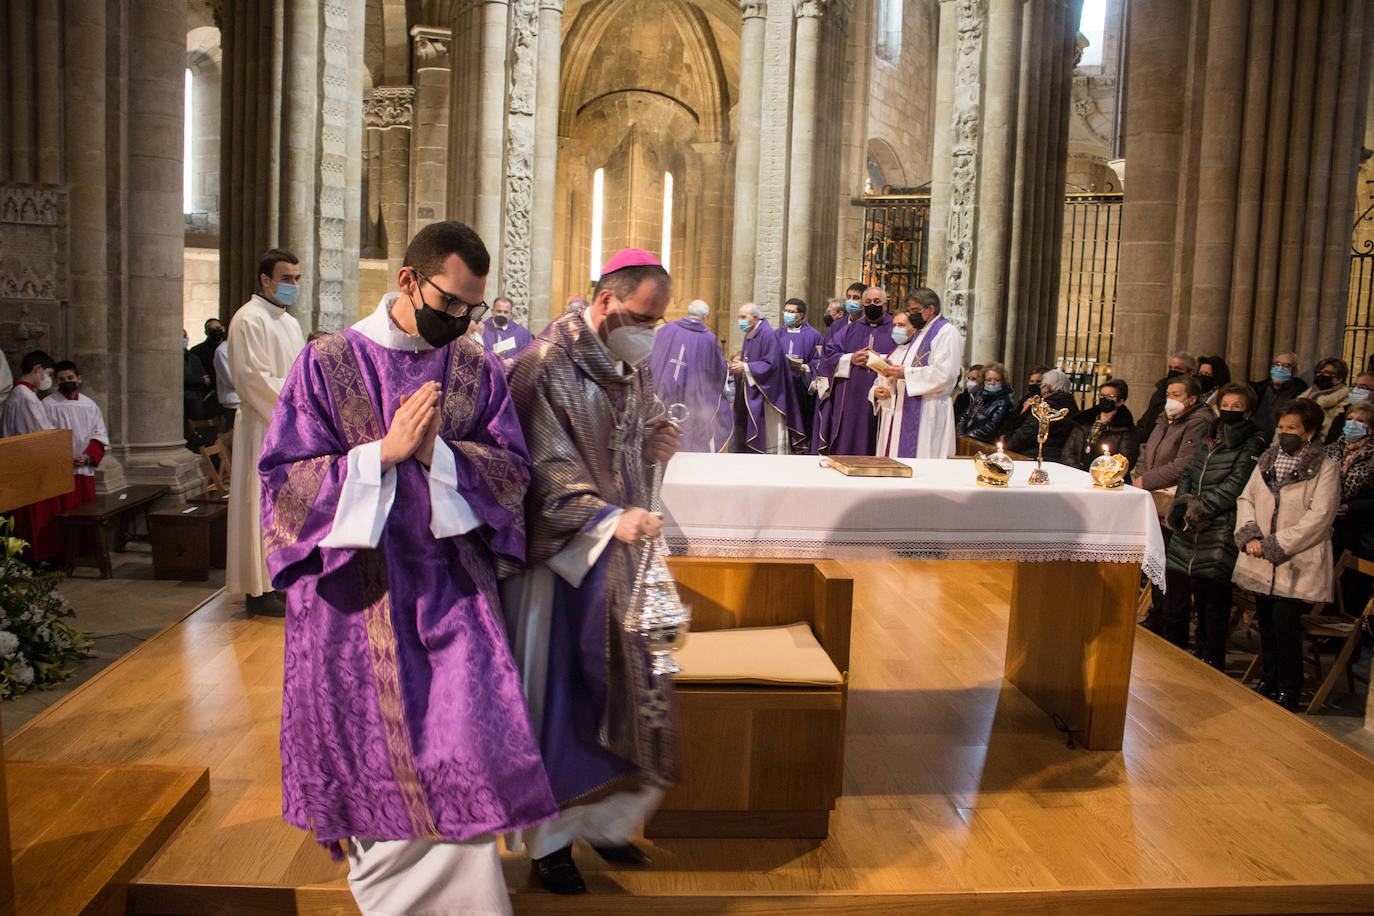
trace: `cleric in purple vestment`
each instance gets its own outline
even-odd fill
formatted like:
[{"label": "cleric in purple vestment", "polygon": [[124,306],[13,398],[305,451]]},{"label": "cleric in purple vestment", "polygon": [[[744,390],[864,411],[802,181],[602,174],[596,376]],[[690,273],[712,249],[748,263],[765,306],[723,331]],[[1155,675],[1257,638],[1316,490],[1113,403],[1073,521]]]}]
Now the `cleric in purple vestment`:
[{"label": "cleric in purple vestment", "polygon": [[829,412],[824,427],[818,431],[819,449],[823,455],[874,455],[877,424],[869,394],[876,376],[866,365],[868,351],[889,354],[896,346],[891,334],[892,320],[887,311],[887,297],[881,289],[872,286],[863,293],[862,316],[832,334],[823,345],[822,371],[831,379]]},{"label": "cleric in purple vestment", "polygon": [[408,912],[443,901],[510,911],[494,835],[537,825],[557,814],[500,616],[496,568],[514,569],[525,559],[524,498],[529,478],[527,450],[499,361],[461,332],[480,307],[489,257],[477,233],[457,222],[427,225],[411,242],[398,277],[402,295],[385,297],[377,310],[350,329],[323,337],[306,347],[284,383],[258,465],[263,485],[262,522],[273,586],[287,595],[281,744],[284,818],[350,860],[350,887],[364,912]]},{"label": "cleric in purple vestment", "polygon": [[687,408],[687,416],[681,425],[681,452],[721,452],[726,450],[733,425],[731,406],[724,393],[727,376],[727,363],[721,352],[718,340],[704,322],[709,313],[709,305],[700,299],[688,305],[688,317],[667,323],[657,330],[649,363],[656,396],[666,405],[681,404]]},{"label": "cleric in purple vestment", "polygon": [[482,338],[485,347],[503,360],[505,366],[508,370],[520,353],[533,339],[528,329],[514,320],[511,299],[500,297],[492,302],[492,315],[483,322]]},{"label": "cleric in purple vestment", "polygon": [[730,364],[730,372],[735,377],[734,430],[730,451],[769,454],[789,454],[804,441],[805,431],[788,362],[774,332],[755,304],[747,303],[739,308],[739,328],[745,334],[740,356]]},{"label": "cleric in purple vestment", "polygon": [[803,299],[793,298],[784,303],[783,326],[775,330],[780,347],[788,362],[797,398],[798,407],[804,426],[805,437],[795,451],[805,453],[811,450],[810,445],[813,435],[813,423],[816,410],[816,381],[820,365],[823,340],[821,333],[807,321],[807,307]]},{"label": "cleric in purple vestment", "polygon": [[835,335],[840,334],[854,322],[861,320],[864,285],[856,282],[849,285],[844,299],[828,301],[826,311],[826,329],[823,336],[822,357],[817,365],[816,394],[817,399],[809,448],[810,454],[819,454],[825,431],[828,427],[832,407],[830,395],[833,384],[834,363],[827,363],[824,355],[825,347]]}]

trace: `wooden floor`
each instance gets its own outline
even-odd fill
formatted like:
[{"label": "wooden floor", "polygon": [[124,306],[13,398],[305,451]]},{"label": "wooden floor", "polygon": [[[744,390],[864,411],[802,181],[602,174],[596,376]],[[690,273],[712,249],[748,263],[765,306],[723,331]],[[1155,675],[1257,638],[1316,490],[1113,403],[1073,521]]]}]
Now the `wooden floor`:
[{"label": "wooden floor", "polygon": [[[1123,752],[1071,750],[1038,709],[1001,679],[1012,568],[1007,564],[849,563],[857,581],[845,788],[827,841],[662,841],[651,849],[657,867],[641,872],[604,870],[587,849],[576,852],[594,895],[570,900],[526,889],[526,863],[509,856],[506,866],[518,913],[855,913],[1055,911],[1075,906],[1086,912],[1374,912],[1374,762],[1149,634],[1139,634]],[[210,767],[210,793],[141,873],[130,893],[136,911],[156,913],[353,913],[339,867],[309,838],[280,821],[278,747],[282,622],[244,618],[241,607],[220,598],[160,635],[16,733],[5,745],[8,758]]]}]

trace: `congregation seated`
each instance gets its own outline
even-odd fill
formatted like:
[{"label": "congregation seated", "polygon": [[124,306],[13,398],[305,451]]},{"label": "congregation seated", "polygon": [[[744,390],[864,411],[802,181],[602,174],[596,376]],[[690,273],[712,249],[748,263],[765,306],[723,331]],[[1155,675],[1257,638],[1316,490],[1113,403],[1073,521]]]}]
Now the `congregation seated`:
[{"label": "congregation seated", "polygon": [[1235,542],[1237,501],[1253,473],[1255,459],[1266,447],[1252,420],[1253,394],[1248,386],[1229,383],[1218,389],[1219,414],[1179,479],[1166,527],[1173,533],[1167,547],[1166,594],[1159,633],[1179,647],[1187,650],[1190,623],[1195,613],[1197,623],[1193,654],[1219,670],[1223,670],[1232,602],[1231,581],[1239,550]]},{"label": "congregation seated", "polygon": [[[1077,405],[1071,394],[1069,376],[1061,370],[1051,369],[1042,374],[1040,382],[1041,395],[1051,410],[1067,409],[1068,413],[1065,417],[1050,424],[1048,438],[1044,444],[1043,457],[1046,461],[1059,461],[1061,452],[1073,426],[1070,418],[1077,412]],[[1038,439],[1039,422],[1027,408],[1021,415],[1018,424],[1006,439],[1005,450],[1036,457],[1039,448]]]},{"label": "congregation seated", "polygon": [[1129,388],[1124,380],[1112,379],[1100,385],[1097,403],[1072,418],[1073,426],[1061,452],[1060,463],[1085,470],[1089,468],[1094,460],[1104,453],[1104,446],[1110,448],[1111,454],[1124,454],[1133,470],[1139,458],[1140,446],[1134,418],[1126,403]]},{"label": "congregation seated", "polygon": [[955,395],[954,408],[956,430],[960,428],[974,398],[981,388],[983,364],[975,364],[968,369],[963,388]]},{"label": "congregation seated", "polygon": [[1043,374],[1049,371],[1054,367],[1043,365],[1037,365],[1029,373],[1025,392],[1022,397],[1016,401],[1015,408],[1007,418],[1005,424],[1000,432],[1001,437],[1008,436],[1018,428],[1028,414],[1031,398],[1041,395]]},{"label": "congregation seated", "polygon": [[1254,416],[1256,424],[1266,441],[1273,441],[1277,419],[1276,409],[1278,405],[1298,397],[1308,388],[1298,373],[1297,355],[1292,352],[1279,352],[1274,356],[1268,378],[1255,381],[1251,384],[1257,399]]},{"label": "congregation seated", "polygon": [[1224,358],[1218,355],[1199,358],[1195,377],[1198,379],[1204,402],[1216,412],[1219,398],[1219,389],[1232,381],[1231,373],[1229,367]]},{"label": "congregation seated", "polygon": [[1135,486],[1152,491],[1172,491],[1190,461],[1199,443],[1205,436],[1216,415],[1200,401],[1200,386],[1193,376],[1179,376],[1172,379],[1166,387],[1166,399],[1160,420],[1142,447],[1133,482]]},{"label": "congregation seated", "polygon": [[1260,636],[1263,677],[1256,690],[1293,712],[1298,708],[1303,678],[1301,618],[1314,602],[1332,601],[1334,566],[1331,531],[1341,500],[1340,467],[1335,459],[1327,456],[1319,435],[1324,415],[1314,401],[1299,398],[1283,402],[1275,408],[1276,440],[1262,453],[1238,502],[1235,542],[1240,550],[1232,582],[1255,595],[1256,621]]},{"label": "congregation seated", "polygon": [[1164,406],[1168,398],[1167,387],[1174,379],[1195,377],[1198,366],[1198,360],[1187,352],[1180,351],[1171,355],[1167,363],[1165,376],[1157,381],[1153,392],[1144,412],[1139,419],[1137,430],[1139,439],[1142,443],[1148,441],[1156,426],[1163,417]]},{"label": "congregation seated", "polygon": [[1301,393],[1300,397],[1315,401],[1323,410],[1324,418],[1321,436],[1324,442],[1331,429],[1335,420],[1343,415],[1349,403],[1348,367],[1344,360],[1334,357],[1321,360],[1314,369],[1314,384]]},{"label": "congregation seated", "polygon": [[1345,422],[1348,416],[1349,411],[1354,405],[1362,403],[1370,403],[1371,396],[1374,392],[1374,372],[1365,371],[1357,375],[1347,394],[1347,404],[1340,414],[1333,419],[1325,439],[1327,444],[1332,444],[1343,435]]},{"label": "congregation seated", "polygon": [[1365,401],[1350,405],[1340,435],[1334,443],[1326,446],[1326,456],[1336,461],[1340,470],[1341,498],[1334,530],[1335,555],[1339,556],[1344,549],[1349,549],[1359,557],[1374,559],[1374,436],[1369,435],[1374,428],[1374,403]]},{"label": "congregation seated", "polygon": [[1013,392],[1008,384],[1005,366],[1000,363],[992,363],[982,368],[978,386],[972,395],[968,409],[962,418],[956,417],[956,431],[958,435],[985,442],[995,442],[1008,417],[1013,412]]}]

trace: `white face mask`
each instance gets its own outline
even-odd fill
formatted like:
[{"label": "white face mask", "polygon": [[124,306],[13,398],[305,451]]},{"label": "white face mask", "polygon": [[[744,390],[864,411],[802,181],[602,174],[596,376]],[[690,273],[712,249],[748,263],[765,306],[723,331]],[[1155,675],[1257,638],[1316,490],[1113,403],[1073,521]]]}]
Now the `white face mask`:
[{"label": "white face mask", "polygon": [[1164,411],[1169,418],[1173,419],[1185,411],[1186,407],[1181,401],[1174,399],[1168,399],[1164,406]]},{"label": "white face mask", "polygon": [[45,374],[37,386],[37,391],[47,391],[52,387],[53,381],[53,376]]},{"label": "white face mask", "polygon": [[652,353],[656,328],[635,327],[621,326],[611,331],[608,336],[608,346],[614,353],[631,366],[637,365]]}]

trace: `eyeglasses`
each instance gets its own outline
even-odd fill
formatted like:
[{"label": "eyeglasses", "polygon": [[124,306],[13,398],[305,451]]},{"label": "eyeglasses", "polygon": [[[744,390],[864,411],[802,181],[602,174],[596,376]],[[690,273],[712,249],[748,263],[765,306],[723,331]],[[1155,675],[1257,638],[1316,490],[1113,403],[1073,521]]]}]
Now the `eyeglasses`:
[{"label": "eyeglasses", "polygon": [[[461,317],[465,315],[472,321],[480,321],[489,309],[488,305],[485,301],[475,304],[468,303],[456,296],[450,294],[412,266],[412,271],[421,283],[427,283],[437,291],[441,298],[441,307],[445,313],[455,317]],[[464,311],[454,311],[460,308]]]},{"label": "eyeglasses", "polygon": [[1290,362],[1275,360],[1272,366],[1279,368],[1286,368],[1292,371],[1296,370],[1296,365]]}]

